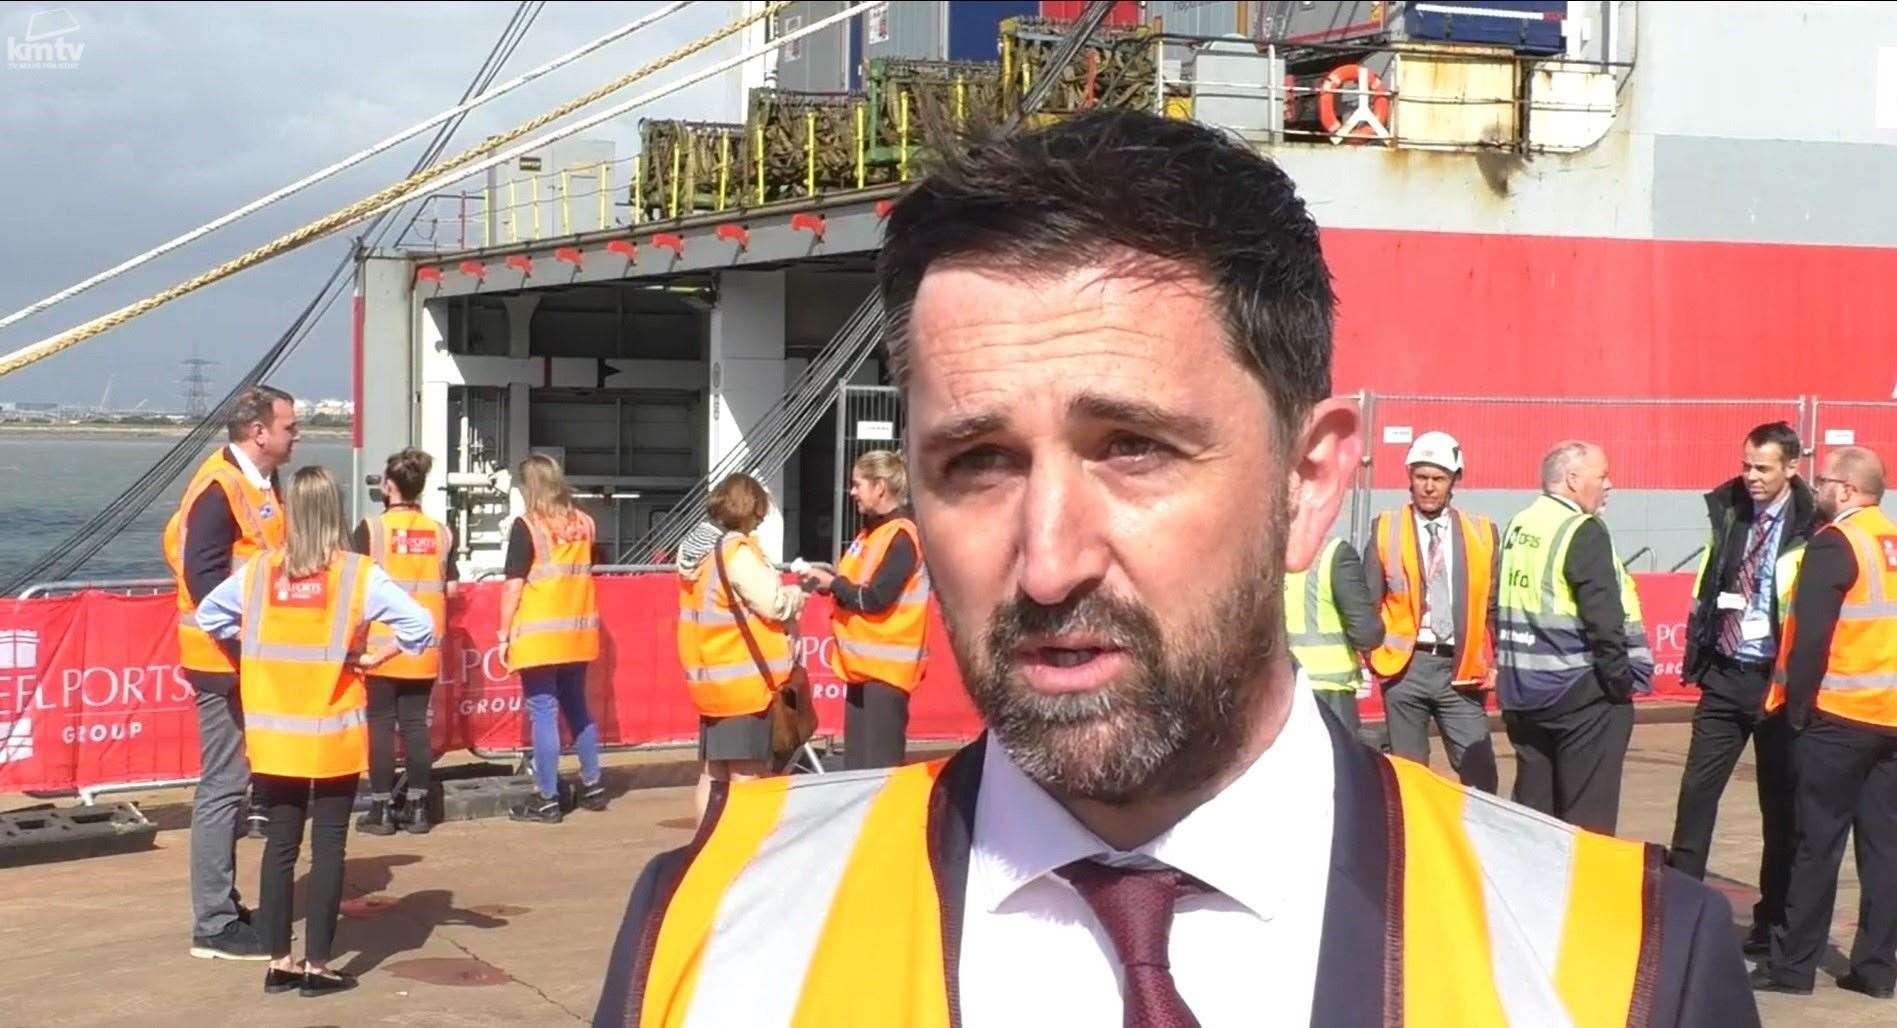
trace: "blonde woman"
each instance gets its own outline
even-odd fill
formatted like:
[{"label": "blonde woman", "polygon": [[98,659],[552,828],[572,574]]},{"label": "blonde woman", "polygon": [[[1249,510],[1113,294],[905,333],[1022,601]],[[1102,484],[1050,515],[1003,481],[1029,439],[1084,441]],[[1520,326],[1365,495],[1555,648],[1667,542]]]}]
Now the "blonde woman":
[{"label": "blonde woman", "polygon": [[[240,697],[245,716],[245,745],[257,793],[269,813],[260,879],[260,933],[272,959],[263,986],[269,994],[296,988],[307,997],[355,987],[355,979],[328,969],[340,901],[347,826],[359,777],[368,767],[364,673],[403,653],[418,654],[434,644],[434,619],[366,557],[347,552],[340,495],[332,477],[322,467],[304,467],[292,477],[287,497],[288,534],[285,549],[265,551],[208,593],[195,613],[200,628],[229,649],[228,640],[240,639],[233,656],[241,657]],[[293,880],[306,817],[313,823],[304,963],[300,969],[290,959]],[[363,644],[371,621],[393,629],[394,643],[365,651]]]},{"label": "blonde woman", "polygon": [[708,522],[700,525],[681,547],[677,565],[680,591],[679,650],[692,698],[702,717],[699,738],[700,775],[695,795],[695,808],[702,819],[713,782],[745,781],[768,773],[772,756],[768,711],[774,690],[785,684],[794,662],[796,621],[807,597],[800,587],[784,583],[753,534],[769,512],[769,494],[756,479],[741,473],[727,477],[710,493]]},{"label": "blonde woman", "polygon": [[581,766],[579,804],[590,810],[605,810],[607,797],[601,778],[597,727],[588,710],[585,693],[587,666],[600,655],[599,616],[591,568],[596,530],[592,518],[577,507],[561,468],[552,458],[536,453],[519,464],[518,477],[527,512],[511,528],[505,563],[506,584],[500,611],[504,664],[520,675],[529,716],[537,795],[510,812],[512,819],[547,824],[564,820],[558,797],[558,774],[561,749],[559,718],[564,713]]},{"label": "blonde woman", "polygon": [[908,506],[910,480],[902,457],[889,450],[876,450],[862,454],[853,465],[851,495],[861,519],[861,528],[833,573],[819,567],[810,570],[807,585],[834,598],[834,668],[846,684],[844,768],[852,770],[897,766],[905,757],[910,698],[924,676],[930,581],[922,559],[918,530]]}]

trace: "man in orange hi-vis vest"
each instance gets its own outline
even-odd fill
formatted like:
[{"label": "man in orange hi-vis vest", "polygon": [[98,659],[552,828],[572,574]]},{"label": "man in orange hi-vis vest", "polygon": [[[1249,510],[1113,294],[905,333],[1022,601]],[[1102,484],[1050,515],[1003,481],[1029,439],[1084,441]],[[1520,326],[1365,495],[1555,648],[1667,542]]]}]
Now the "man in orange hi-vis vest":
[{"label": "man in orange hi-vis vest", "polygon": [[1411,501],[1402,507],[1376,516],[1364,564],[1372,601],[1381,605],[1385,642],[1370,654],[1370,666],[1381,682],[1392,753],[1427,764],[1429,760],[1428,724],[1433,717],[1461,783],[1493,793],[1497,790],[1498,774],[1485,702],[1489,691],[1492,650],[1489,604],[1497,589],[1499,532],[1491,519],[1456,508],[1453,494],[1464,473],[1464,454],[1455,437],[1435,430],[1417,435],[1406,457]]},{"label": "man in orange hi-vis vest", "polygon": [[1766,710],[1784,708],[1790,730],[1796,843],[1781,924],[1772,926],[1769,957],[1752,974],[1752,986],[1762,991],[1809,994],[1827,944],[1847,834],[1854,835],[1861,892],[1849,973],[1837,979],[1838,987],[1887,1000],[1897,985],[1897,525],[1878,507],[1885,490],[1885,466],[1873,451],[1853,446],[1832,450],[1814,481],[1817,513],[1830,522],[1811,536],[1799,573]]},{"label": "man in orange hi-vis vest", "polygon": [[226,420],[229,443],[208,457],[193,476],[163,534],[164,554],[173,574],[177,594],[179,662],[196,695],[201,767],[193,805],[191,836],[192,956],[252,960],[269,959],[236,890],[234,861],[239,809],[251,776],[244,749],[243,722],[234,649],[221,646],[199,628],[194,615],[203,598],[257,553],[283,546],[286,522],[275,473],[289,461],[301,431],[290,394],[258,385],[240,392]]},{"label": "man in orange hi-vis vest", "polygon": [[834,598],[834,666],[846,685],[845,768],[850,770],[897,766],[905,756],[910,696],[922,677],[928,616],[929,578],[922,561],[916,526],[907,509],[909,477],[900,455],[879,449],[861,455],[853,466],[851,495],[863,520],[859,533],[842,558],[835,574],[816,567],[808,573],[814,585]]}]

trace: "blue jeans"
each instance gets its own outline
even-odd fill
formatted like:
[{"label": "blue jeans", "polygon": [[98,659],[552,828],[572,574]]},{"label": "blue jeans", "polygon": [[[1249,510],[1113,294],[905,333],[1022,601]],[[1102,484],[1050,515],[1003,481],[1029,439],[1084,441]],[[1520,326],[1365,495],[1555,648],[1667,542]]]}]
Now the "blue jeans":
[{"label": "blue jeans", "polygon": [[597,728],[587,709],[585,694],[586,663],[568,663],[521,669],[520,675],[530,721],[534,771],[537,790],[542,797],[557,797],[561,738],[558,718],[562,712],[574,736],[574,746],[580,761],[582,782],[586,785],[596,784],[601,777]]}]

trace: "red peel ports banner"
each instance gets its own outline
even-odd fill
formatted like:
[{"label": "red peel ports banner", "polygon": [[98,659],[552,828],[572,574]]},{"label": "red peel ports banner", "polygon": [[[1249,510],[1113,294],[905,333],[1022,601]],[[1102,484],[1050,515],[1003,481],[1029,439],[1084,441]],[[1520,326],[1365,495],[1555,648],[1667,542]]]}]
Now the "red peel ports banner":
[{"label": "red peel ports banner", "polygon": [[[176,665],[175,607],[172,595],[133,597],[90,593],[58,599],[0,601],[0,792],[65,791],[88,786],[195,777],[198,765],[195,695]],[[696,737],[698,716],[687,695],[676,651],[677,584],[670,574],[600,577],[598,591],[603,626],[602,654],[588,675],[589,706],[606,744],[688,742]],[[517,677],[500,667],[496,642],[499,583],[466,585],[450,611],[444,642],[443,668],[431,711],[431,735],[436,753],[469,747],[489,751],[526,749],[529,736]],[[911,703],[910,738],[959,739],[973,737],[982,727],[963,690],[938,614],[931,617],[928,667]],[[1636,575],[1656,656],[1655,698],[1693,698],[1697,691],[1677,683],[1692,575]],[[833,644],[828,599],[815,597],[802,615],[798,654],[816,689],[821,733],[842,734],[844,687],[828,664]],[[1380,716],[1381,700],[1374,694],[1360,702],[1366,716]]]}]

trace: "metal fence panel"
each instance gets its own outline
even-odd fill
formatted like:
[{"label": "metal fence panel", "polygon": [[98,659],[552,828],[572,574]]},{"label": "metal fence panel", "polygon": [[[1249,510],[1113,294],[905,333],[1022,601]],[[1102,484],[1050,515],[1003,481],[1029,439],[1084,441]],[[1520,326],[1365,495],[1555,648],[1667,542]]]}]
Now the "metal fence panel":
[{"label": "metal fence panel", "polygon": [[903,402],[900,390],[894,387],[839,384],[838,399],[835,488],[832,553],[841,554],[842,548],[858,531],[860,518],[849,496],[852,465],[862,454],[881,449],[902,452]]},{"label": "metal fence panel", "polygon": [[[1816,459],[1841,446],[1854,445],[1871,449],[1885,460],[1888,473],[1897,471],[1897,401],[1835,401],[1819,399],[1814,402],[1814,428],[1807,445]],[[1897,518],[1897,489],[1887,489],[1882,506],[1887,513]]]}]

